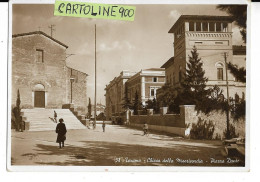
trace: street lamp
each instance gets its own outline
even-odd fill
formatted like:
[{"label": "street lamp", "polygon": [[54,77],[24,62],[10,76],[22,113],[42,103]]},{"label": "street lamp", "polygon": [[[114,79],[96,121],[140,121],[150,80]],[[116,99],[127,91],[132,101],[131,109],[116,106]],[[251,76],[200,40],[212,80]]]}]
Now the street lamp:
[{"label": "street lamp", "polygon": [[72,74],[72,68],[71,71],[70,79],[71,87],[71,99],[70,103],[72,104],[72,85],[75,79],[75,78]]}]

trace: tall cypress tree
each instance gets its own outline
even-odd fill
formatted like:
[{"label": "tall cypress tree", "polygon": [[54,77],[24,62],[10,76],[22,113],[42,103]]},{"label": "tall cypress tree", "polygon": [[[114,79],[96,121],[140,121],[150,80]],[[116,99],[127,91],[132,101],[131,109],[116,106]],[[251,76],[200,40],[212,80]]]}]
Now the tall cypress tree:
[{"label": "tall cypress tree", "polygon": [[88,118],[91,118],[92,105],[91,104],[91,99],[89,98],[88,111]]},{"label": "tall cypress tree", "polygon": [[205,72],[203,69],[203,63],[201,62],[201,58],[199,58],[199,55],[196,48],[195,45],[191,51],[191,55],[189,55],[189,61],[187,64],[186,74],[184,75],[184,79],[181,84],[182,86],[182,90],[180,96],[180,100],[181,104],[192,104],[199,105],[207,96],[208,92],[206,88],[206,83],[209,79],[205,77]]}]

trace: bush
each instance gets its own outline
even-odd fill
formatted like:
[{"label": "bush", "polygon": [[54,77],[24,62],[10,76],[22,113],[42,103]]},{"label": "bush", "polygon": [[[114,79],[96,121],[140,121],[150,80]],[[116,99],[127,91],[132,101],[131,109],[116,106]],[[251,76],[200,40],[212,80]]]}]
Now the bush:
[{"label": "bush", "polygon": [[[229,133],[229,138],[236,138],[240,136],[238,135],[240,134],[236,133],[235,128],[235,126],[231,124],[229,126],[229,131],[230,135]],[[227,130],[225,129],[223,133],[224,136],[227,136]]]},{"label": "bush", "polygon": [[199,117],[198,121],[195,125],[195,123],[192,124],[192,127],[190,133],[190,138],[195,139],[206,139],[210,140],[213,139],[213,135],[215,128],[215,127],[212,121],[205,121]]}]

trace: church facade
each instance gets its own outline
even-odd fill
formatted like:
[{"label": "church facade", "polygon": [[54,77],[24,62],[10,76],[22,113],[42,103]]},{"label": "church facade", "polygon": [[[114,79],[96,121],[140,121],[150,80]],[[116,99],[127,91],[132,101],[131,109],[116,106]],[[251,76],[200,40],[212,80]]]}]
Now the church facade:
[{"label": "church facade", "polygon": [[40,31],[26,33],[13,35],[12,38],[12,105],[15,105],[17,96],[17,92],[19,88],[22,109],[23,108],[61,108],[65,104],[73,103],[79,109],[84,112],[87,110],[87,74],[68,67],[66,64],[66,51],[68,46],[41,31]]}]

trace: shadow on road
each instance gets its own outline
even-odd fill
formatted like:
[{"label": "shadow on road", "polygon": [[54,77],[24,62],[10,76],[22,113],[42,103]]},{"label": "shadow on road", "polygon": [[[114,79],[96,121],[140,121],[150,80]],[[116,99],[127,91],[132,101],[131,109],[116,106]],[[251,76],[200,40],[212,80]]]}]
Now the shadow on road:
[{"label": "shadow on road", "polygon": [[[216,159],[225,159],[220,152],[221,148],[214,148],[196,146],[180,145],[165,147],[161,147],[138,145],[123,144],[114,142],[86,141],[82,141],[83,145],[82,147],[69,145],[59,150],[57,146],[41,144],[38,144],[35,152],[39,155],[49,155],[65,156],[65,160],[57,162],[57,161],[52,162],[40,161],[36,162],[37,164],[44,165],[73,166],[222,166],[238,166],[243,164],[238,163],[230,165],[231,164],[210,164],[210,158],[212,157]],[[197,160],[198,159],[203,160],[203,163],[194,163],[190,164],[184,163],[180,163],[176,162],[177,157],[178,158],[186,160],[191,159]],[[162,162],[163,160],[170,158],[175,161],[172,163]],[[121,162],[115,162],[116,160]]]}]

